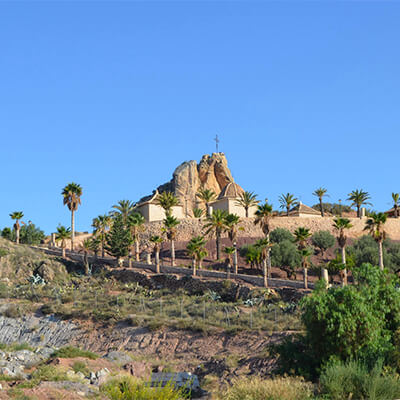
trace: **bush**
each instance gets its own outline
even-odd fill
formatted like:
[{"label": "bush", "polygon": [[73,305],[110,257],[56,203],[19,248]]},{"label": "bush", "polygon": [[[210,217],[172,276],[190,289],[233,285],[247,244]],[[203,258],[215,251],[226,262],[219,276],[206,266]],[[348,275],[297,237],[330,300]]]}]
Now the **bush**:
[{"label": "bush", "polygon": [[400,381],[398,377],[390,373],[383,373],[382,364],[379,363],[370,371],[363,365],[355,361],[351,361],[346,363],[336,363],[329,366],[324,370],[320,378],[320,385],[321,393],[331,400],[356,399],[363,400],[393,400],[400,397]]},{"label": "bush", "polygon": [[152,388],[150,385],[132,377],[123,377],[121,378],[113,379],[101,387],[101,391],[107,395],[112,400],[131,400],[135,399],[142,400],[181,400],[190,398],[190,396],[182,391],[175,389],[173,384],[168,384],[164,387],[158,387]]},{"label": "bush", "polygon": [[301,262],[301,257],[298,251],[296,245],[292,241],[288,240],[283,240],[283,241],[271,247],[271,262],[273,266],[278,267],[286,271],[287,275],[289,279],[295,275],[295,269],[299,267]]},{"label": "bush", "polygon": [[312,396],[313,388],[312,384],[306,382],[299,378],[278,378],[266,380],[262,380],[261,378],[256,377],[254,378],[242,378],[234,381],[232,386],[220,393],[219,392],[218,398],[222,400],[312,400]]},{"label": "bush", "polygon": [[324,253],[330,248],[334,246],[335,242],[335,237],[328,231],[318,231],[311,238],[313,246],[317,247],[320,251],[322,256],[324,256]]},{"label": "bush", "polygon": [[82,350],[81,349],[70,346],[66,346],[66,347],[61,348],[52,354],[52,358],[74,358],[81,357],[88,358],[92,360],[96,360],[99,356],[93,352]]},{"label": "bush", "polygon": [[270,232],[270,239],[271,243],[280,243],[286,240],[289,241],[294,242],[295,239],[293,235],[288,229],[282,228],[277,228]]}]

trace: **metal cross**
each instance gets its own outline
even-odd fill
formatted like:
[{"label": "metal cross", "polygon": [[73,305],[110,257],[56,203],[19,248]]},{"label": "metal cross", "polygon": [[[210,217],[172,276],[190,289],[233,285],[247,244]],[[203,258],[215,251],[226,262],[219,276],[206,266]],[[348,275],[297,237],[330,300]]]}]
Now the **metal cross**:
[{"label": "metal cross", "polygon": [[218,145],[220,141],[219,140],[218,135],[216,135],[216,137],[214,139],[216,143],[216,151],[218,154]]}]

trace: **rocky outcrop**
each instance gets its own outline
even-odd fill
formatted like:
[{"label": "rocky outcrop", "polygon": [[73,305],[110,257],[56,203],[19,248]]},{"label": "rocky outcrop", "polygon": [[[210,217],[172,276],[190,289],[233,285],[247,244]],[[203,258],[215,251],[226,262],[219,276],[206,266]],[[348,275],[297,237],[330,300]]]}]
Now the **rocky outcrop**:
[{"label": "rocky outcrop", "polygon": [[229,169],[227,160],[224,153],[214,153],[211,155],[204,155],[199,163],[193,160],[184,162],[175,169],[172,180],[156,188],[160,193],[166,191],[173,192],[178,198],[184,209],[185,215],[192,216],[193,209],[200,206],[199,199],[195,196],[201,186],[202,188],[213,190],[218,197],[222,190],[228,183],[235,182]]}]

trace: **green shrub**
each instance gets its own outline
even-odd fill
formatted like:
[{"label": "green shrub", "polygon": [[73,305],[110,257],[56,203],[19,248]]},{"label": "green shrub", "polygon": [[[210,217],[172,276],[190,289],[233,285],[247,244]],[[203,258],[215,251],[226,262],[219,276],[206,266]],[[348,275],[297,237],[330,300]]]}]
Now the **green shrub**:
[{"label": "green shrub", "polygon": [[328,231],[318,231],[311,238],[313,246],[317,247],[320,251],[321,255],[324,256],[324,255],[327,250],[335,245],[335,237]]},{"label": "green shrub", "polygon": [[88,376],[90,372],[85,362],[81,361],[77,361],[73,363],[72,368],[75,373],[81,372],[82,373],[86,376],[87,374]]},{"label": "green shrub", "polygon": [[52,365],[40,365],[32,374],[32,380],[36,382],[43,381],[58,381],[71,380],[71,379],[67,377],[65,373],[61,371]]},{"label": "green shrub", "polygon": [[360,400],[393,400],[400,397],[400,382],[399,377],[389,373],[383,373],[382,364],[379,363],[370,371],[363,365],[358,362],[351,361],[346,363],[336,363],[329,366],[324,370],[320,378],[320,382],[321,394],[331,400],[355,399]]},{"label": "green shrub", "polygon": [[218,399],[223,400],[312,400],[313,385],[304,381],[300,378],[293,378],[289,377],[285,378],[279,378],[264,380],[255,376],[254,378],[241,378],[233,382],[232,386],[218,394]]},{"label": "green shrub", "polygon": [[66,347],[61,348],[52,354],[52,358],[74,358],[81,357],[88,358],[92,360],[96,360],[99,356],[93,352],[82,350],[81,349],[70,346],[66,346]]},{"label": "green shrub", "polygon": [[181,390],[175,389],[173,384],[168,384],[164,387],[150,387],[150,385],[132,377],[123,377],[111,380],[101,387],[101,391],[107,395],[112,400],[177,400],[181,400],[191,398]]},{"label": "green shrub", "polygon": [[275,243],[277,244],[282,242],[286,240],[293,242],[294,242],[295,239],[293,234],[287,229],[283,228],[277,228],[270,232],[270,239],[271,243]]}]

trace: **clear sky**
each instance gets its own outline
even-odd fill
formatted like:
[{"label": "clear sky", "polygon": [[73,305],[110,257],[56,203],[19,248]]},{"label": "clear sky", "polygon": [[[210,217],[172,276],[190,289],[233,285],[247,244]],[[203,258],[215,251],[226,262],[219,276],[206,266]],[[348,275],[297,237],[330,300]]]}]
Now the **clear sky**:
[{"label": "clear sky", "polygon": [[77,230],[89,230],[92,218],[107,211],[120,199],[137,200],[171,178],[174,168],[185,160],[196,159],[215,150],[213,138],[217,132],[236,181],[247,190],[254,191],[263,199],[267,197],[277,208],[279,193],[292,192],[307,204],[314,204],[313,190],[321,185],[328,189],[331,201],[344,200],[352,189],[361,188],[370,192],[375,209],[383,210],[390,207],[391,191],[400,192],[399,172],[400,122],[400,1],[244,1],[196,2],[72,1],[68,2],[2,1],[0,5],[0,105],[1,168],[0,227],[11,224],[9,213],[18,209],[49,234],[60,223],[69,226],[70,215],[61,198],[62,187],[73,180],[83,186],[82,205],[76,216]]}]

